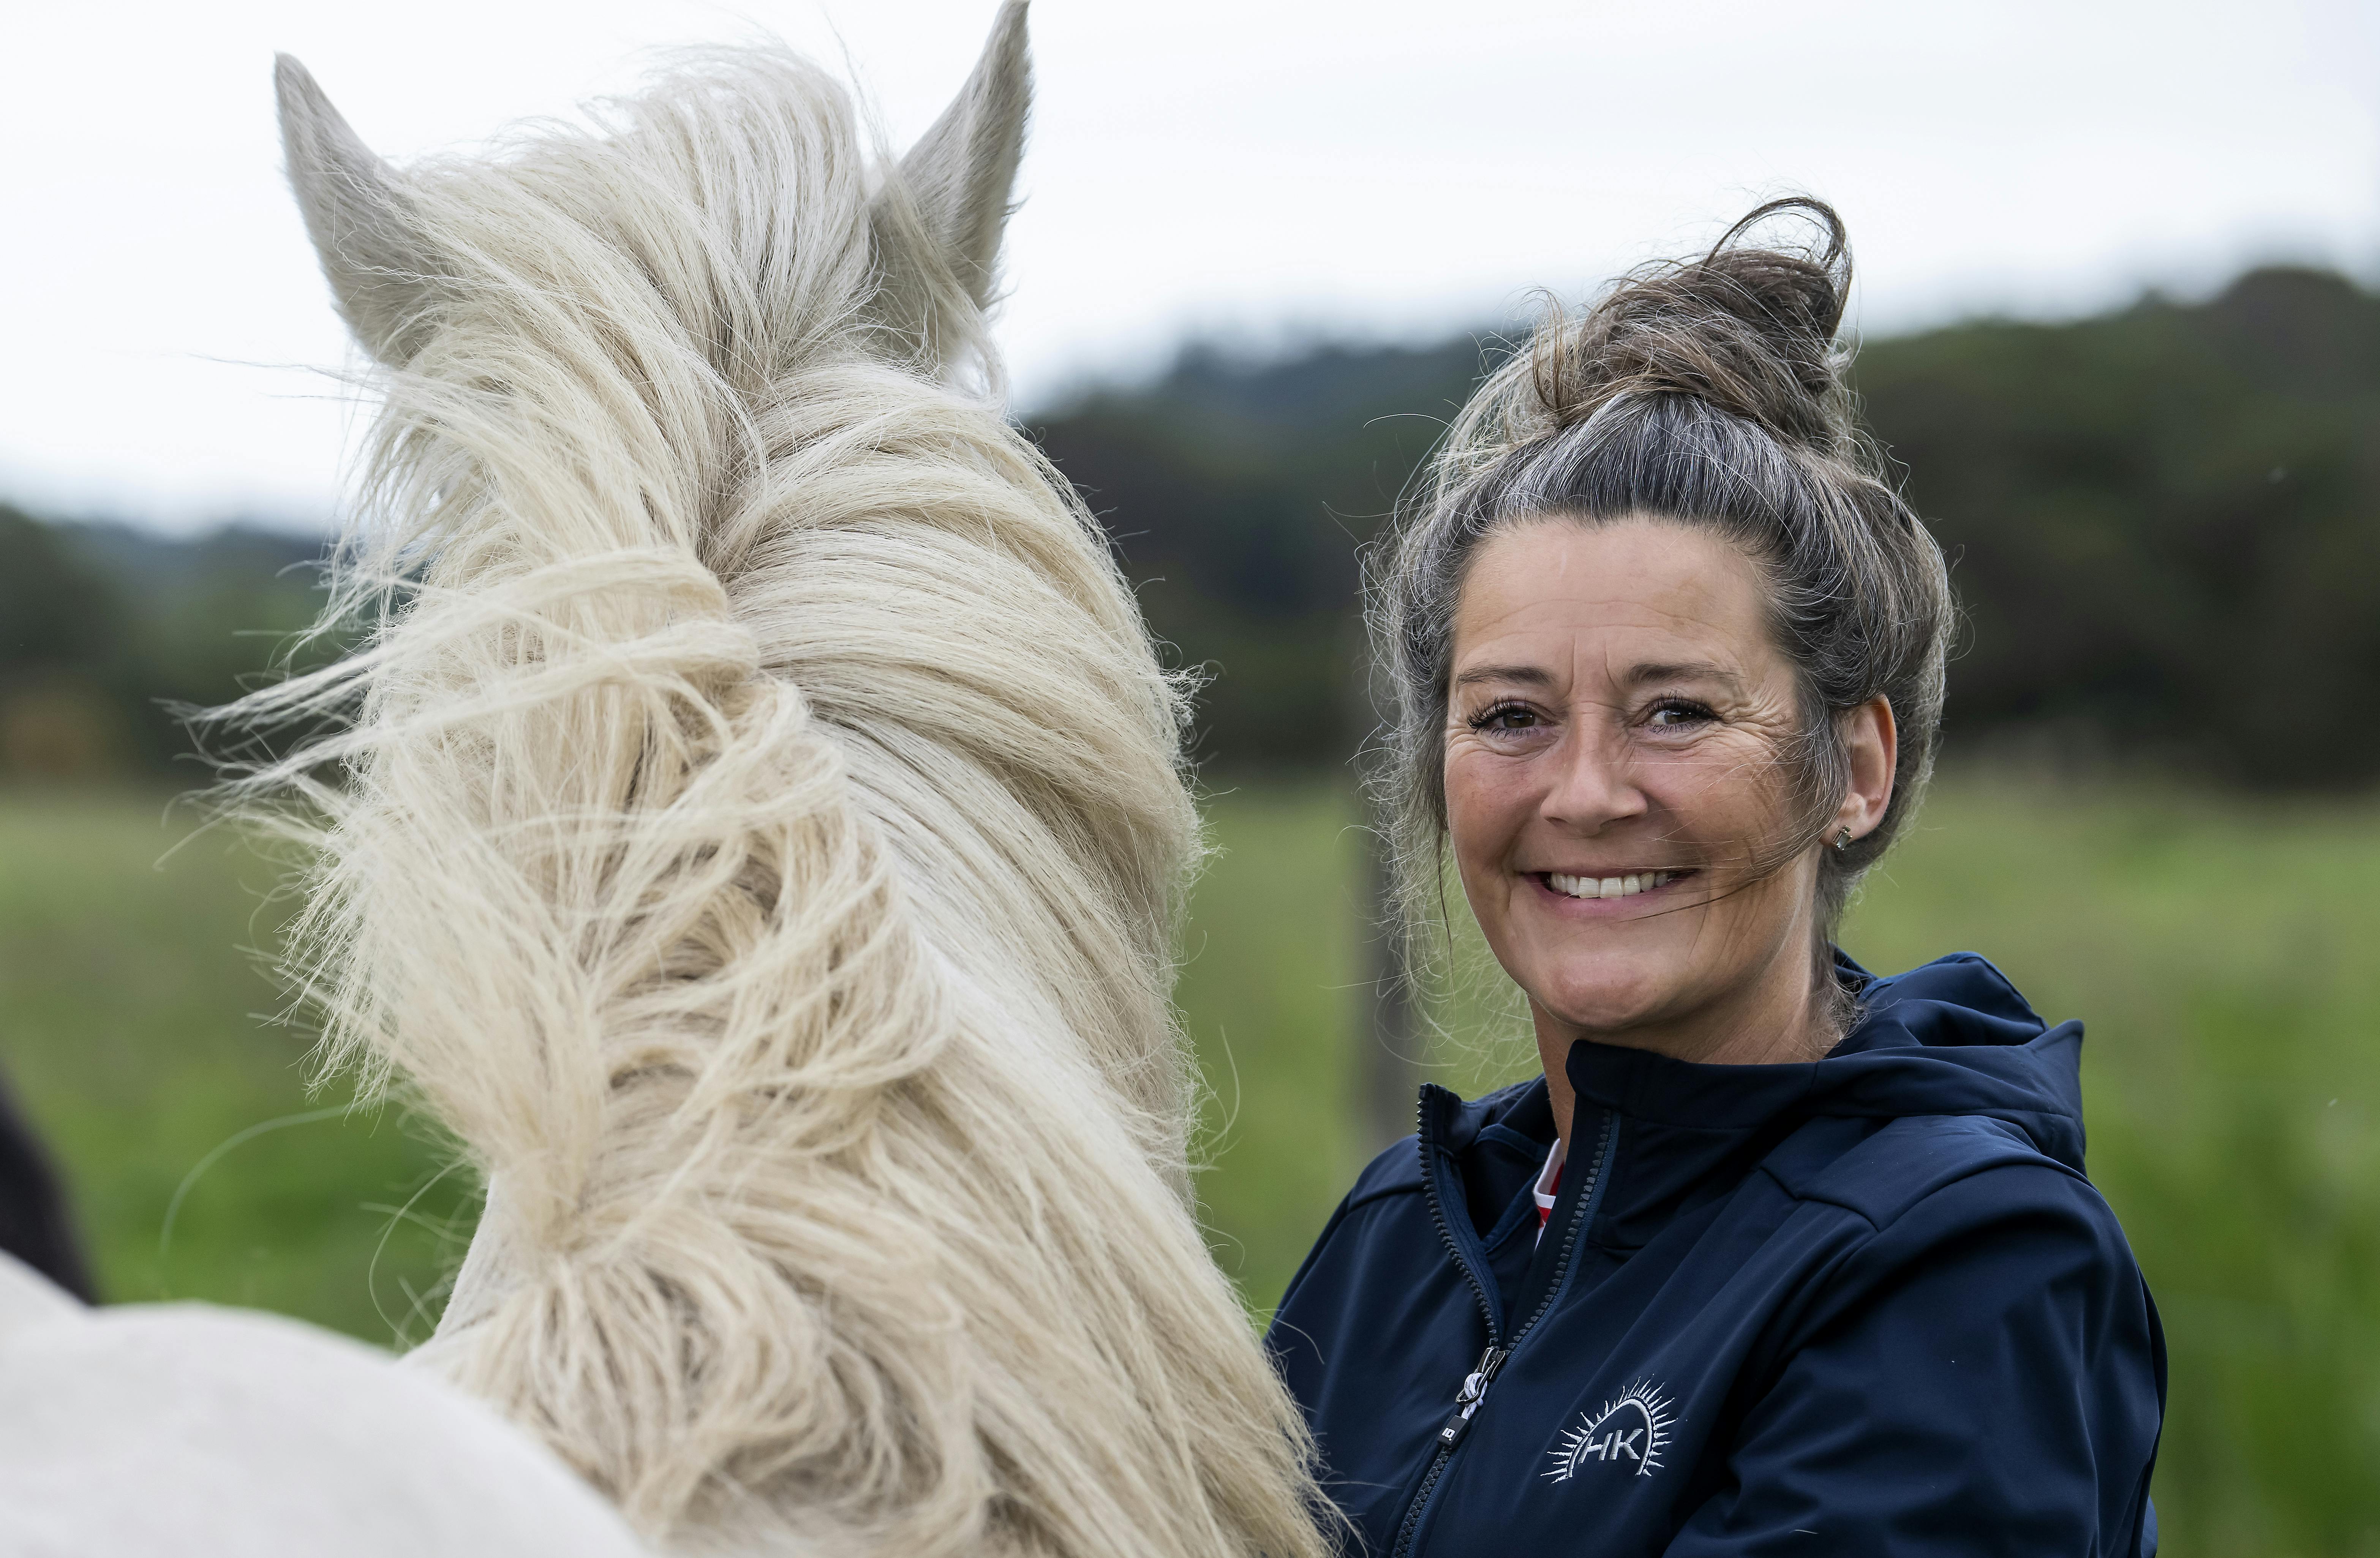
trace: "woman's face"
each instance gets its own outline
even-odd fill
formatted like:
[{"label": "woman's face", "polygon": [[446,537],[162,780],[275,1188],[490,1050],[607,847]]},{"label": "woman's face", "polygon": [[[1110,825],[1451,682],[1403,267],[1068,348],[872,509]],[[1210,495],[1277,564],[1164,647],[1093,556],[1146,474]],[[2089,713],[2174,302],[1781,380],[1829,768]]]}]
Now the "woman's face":
[{"label": "woman's face", "polygon": [[[1799,725],[1793,674],[1767,628],[1765,582],[1747,556],[1711,531],[1648,518],[1591,524],[1551,518],[1497,533],[1477,547],[1458,605],[1453,637],[1444,773],[1451,844],[1466,895],[1497,958],[1533,1001],[1542,1046],[1585,1034],[1700,1060],[1782,1059],[1811,1025],[1817,846],[1806,847],[1775,870],[1777,853],[1797,832],[1785,761]],[[1862,835],[1880,819],[1890,785],[1891,716],[1880,699],[1852,720],[1854,784],[1827,837],[1842,825]]]}]

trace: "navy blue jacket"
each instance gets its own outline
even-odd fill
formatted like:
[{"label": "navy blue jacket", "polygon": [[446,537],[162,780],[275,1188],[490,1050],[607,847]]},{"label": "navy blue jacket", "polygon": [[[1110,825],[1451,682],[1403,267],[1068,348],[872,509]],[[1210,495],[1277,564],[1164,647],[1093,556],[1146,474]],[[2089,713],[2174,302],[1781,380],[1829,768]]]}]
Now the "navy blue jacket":
[{"label": "navy blue jacket", "polygon": [[1541,1241],[1531,1187],[1555,1136],[1543,1077],[1467,1104],[1442,1088],[1423,1089],[1420,1131],[1367,1167],[1288,1289],[1269,1341],[1318,1438],[1329,1490],[1374,1558],[1850,1555],[2024,1554],[2132,1558],[2156,1547],[2148,1488],[2166,1394],[2163,1340],[2144,1282],[2112,1212],[2083,1175],[2076,1023],[2048,1029],[1989,962],[1961,954],[1881,981],[1840,960],[1861,1008],[1848,1038],[1824,1061],[1761,1066],[1700,1065],[1582,1041],[1566,1059],[1578,1106],[1559,1198]]}]

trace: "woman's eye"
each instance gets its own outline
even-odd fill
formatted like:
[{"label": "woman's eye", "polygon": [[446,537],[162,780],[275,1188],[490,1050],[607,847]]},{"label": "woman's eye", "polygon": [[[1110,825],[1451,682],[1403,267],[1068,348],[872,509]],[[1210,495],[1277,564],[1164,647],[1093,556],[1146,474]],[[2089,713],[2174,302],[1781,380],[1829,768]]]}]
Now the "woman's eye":
[{"label": "woman's eye", "polygon": [[1682,700],[1665,700],[1654,706],[1648,717],[1648,723],[1658,727],[1671,728],[1710,722],[1714,716],[1708,709],[1699,704]]},{"label": "woman's eye", "polygon": [[1470,724],[1475,731],[1512,731],[1531,728],[1538,723],[1536,712],[1522,705],[1499,705],[1474,717]]}]

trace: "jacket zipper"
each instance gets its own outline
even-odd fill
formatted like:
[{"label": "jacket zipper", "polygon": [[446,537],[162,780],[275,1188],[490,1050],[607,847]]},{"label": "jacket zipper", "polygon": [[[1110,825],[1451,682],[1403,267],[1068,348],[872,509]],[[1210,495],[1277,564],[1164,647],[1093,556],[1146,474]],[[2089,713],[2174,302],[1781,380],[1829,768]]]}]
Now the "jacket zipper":
[{"label": "jacket zipper", "polygon": [[1402,1521],[1391,1558],[1410,1558],[1420,1521],[1455,1449],[1464,1438],[1492,1381],[1522,1340],[1549,1308],[1560,1288],[1610,1148],[1614,1116],[1607,1110],[1601,1114],[1597,1145],[1563,1232],[1553,1272],[1537,1304],[1505,1340],[1500,1340],[1495,1314],[1479,1277],[1456,1243],[1439,1194],[1427,1093],[1425,1089],[1418,1106],[1417,1147],[1423,1157],[1424,1193],[1442,1241],[1472,1288],[1488,1334],[1488,1345],[1458,1389],[1451,1416],[1437,1435],[1437,1447]]}]

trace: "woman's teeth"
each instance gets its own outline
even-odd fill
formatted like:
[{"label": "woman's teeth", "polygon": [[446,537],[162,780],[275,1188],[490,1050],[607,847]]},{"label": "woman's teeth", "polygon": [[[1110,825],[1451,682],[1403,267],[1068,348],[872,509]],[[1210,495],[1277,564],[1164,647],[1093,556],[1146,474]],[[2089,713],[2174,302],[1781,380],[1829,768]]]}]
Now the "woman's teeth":
[{"label": "woman's teeth", "polygon": [[1668,883],[1682,873],[1671,871],[1653,871],[1626,875],[1597,878],[1548,873],[1546,880],[1555,891],[1575,898],[1608,898],[1636,895]]}]

